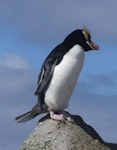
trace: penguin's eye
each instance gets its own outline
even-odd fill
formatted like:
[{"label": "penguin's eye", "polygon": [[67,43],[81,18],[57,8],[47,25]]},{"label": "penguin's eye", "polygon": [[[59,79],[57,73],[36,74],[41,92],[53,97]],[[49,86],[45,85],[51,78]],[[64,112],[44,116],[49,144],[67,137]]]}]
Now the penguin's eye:
[{"label": "penguin's eye", "polygon": [[82,32],[86,40],[87,41],[91,40],[89,39],[89,35],[87,31],[85,30],[82,31]]}]

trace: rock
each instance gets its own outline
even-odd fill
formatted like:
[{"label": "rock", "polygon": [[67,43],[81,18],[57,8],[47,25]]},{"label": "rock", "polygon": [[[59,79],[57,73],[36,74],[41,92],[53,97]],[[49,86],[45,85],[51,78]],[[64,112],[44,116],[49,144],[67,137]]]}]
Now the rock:
[{"label": "rock", "polygon": [[74,120],[75,121],[71,123],[66,121],[64,122],[59,121],[55,121],[49,118],[49,115],[47,115],[39,121],[39,123],[34,130],[24,142],[19,149],[20,150],[112,150],[117,150],[117,144],[113,144],[104,142],[95,130],[90,126],[85,123],[80,116],[72,116]]}]

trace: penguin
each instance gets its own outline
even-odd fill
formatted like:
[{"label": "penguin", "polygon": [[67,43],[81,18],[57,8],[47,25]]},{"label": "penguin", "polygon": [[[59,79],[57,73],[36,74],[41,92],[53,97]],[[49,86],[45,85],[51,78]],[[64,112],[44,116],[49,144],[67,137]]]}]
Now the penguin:
[{"label": "penguin", "polygon": [[64,41],[54,48],[47,57],[42,65],[40,73],[38,79],[38,83],[37,88],[34,95],[38,96],[38,100],[36,105],[29,111],[15,118],[18,123],[20,123],[28,121],[34,118],[38,115],[44,113],[48,113],[49,111],[50,117],[51,119],[56,120],[64,121],[66,120],[71,121],[72,119],[71,115],[68,112],[64,111],[68,106],[70,98],[77,82],[78,78],[83,66],[84,60],[84,53],[89,51],[92,50],[99,50],[99,46],[95,43],[91,41],[91,36],[87,29],[83,28],[84,29],[78,29],[69,34],[64,40]]}]

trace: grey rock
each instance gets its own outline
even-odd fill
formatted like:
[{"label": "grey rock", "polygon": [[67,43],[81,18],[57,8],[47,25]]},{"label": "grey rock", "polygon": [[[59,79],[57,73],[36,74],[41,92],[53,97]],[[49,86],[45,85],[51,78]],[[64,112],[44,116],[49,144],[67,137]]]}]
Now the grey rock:
[{"label": "grey rock", "polygon": [[49,115],[46,115],[45,117],[40,120],[38,124],[34,130],[24,142],[19,149],[20,150],[117,150],[117,144],[113,144],[104,142],[102,139],[94,129],[90,126],[85,123],[80,116],[76,116],[74,115],[72,116],[74,121],[75,122],[70,122],[72,123],[66,121],[64,122],[59,121],[55,121],[49,118]]}]

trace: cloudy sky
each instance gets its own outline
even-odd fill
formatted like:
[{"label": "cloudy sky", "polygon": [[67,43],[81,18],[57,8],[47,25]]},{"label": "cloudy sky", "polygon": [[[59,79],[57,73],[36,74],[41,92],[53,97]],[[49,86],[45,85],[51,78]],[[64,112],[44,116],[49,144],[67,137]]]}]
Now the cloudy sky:
[{"label": "cloudy sky", "polygon": [[94,51],[86,53],[84,66],[75,90],[72,96],[68,110],[72,114],[81,115],[85,122],[93,126],[104,140],[110,142],[117,143],[117,91],[117,24],[116,16],[117,12],[117,2],[114,0],[100,0],[96,1],[92,0],[87,1],[83,0],[58,0],[60,1],[52,0],[49,1],[45,0],[41,1],[35,0],[0,0],[0,99],[1,103],[0,108],[0,149],[7,150],[16,150],[31,132],[37,124],[39,117],[25,124],[18,124],[13,120],[16,116],[27,111],[35,104],[37,99],[34,95],[37,83],[38,74],[43,61],[52,49],[58,44],[63,41],[68,34],[74,30],[85,26],[92,32],[92,40],[96,42],[100,47],[100,51]]}]

